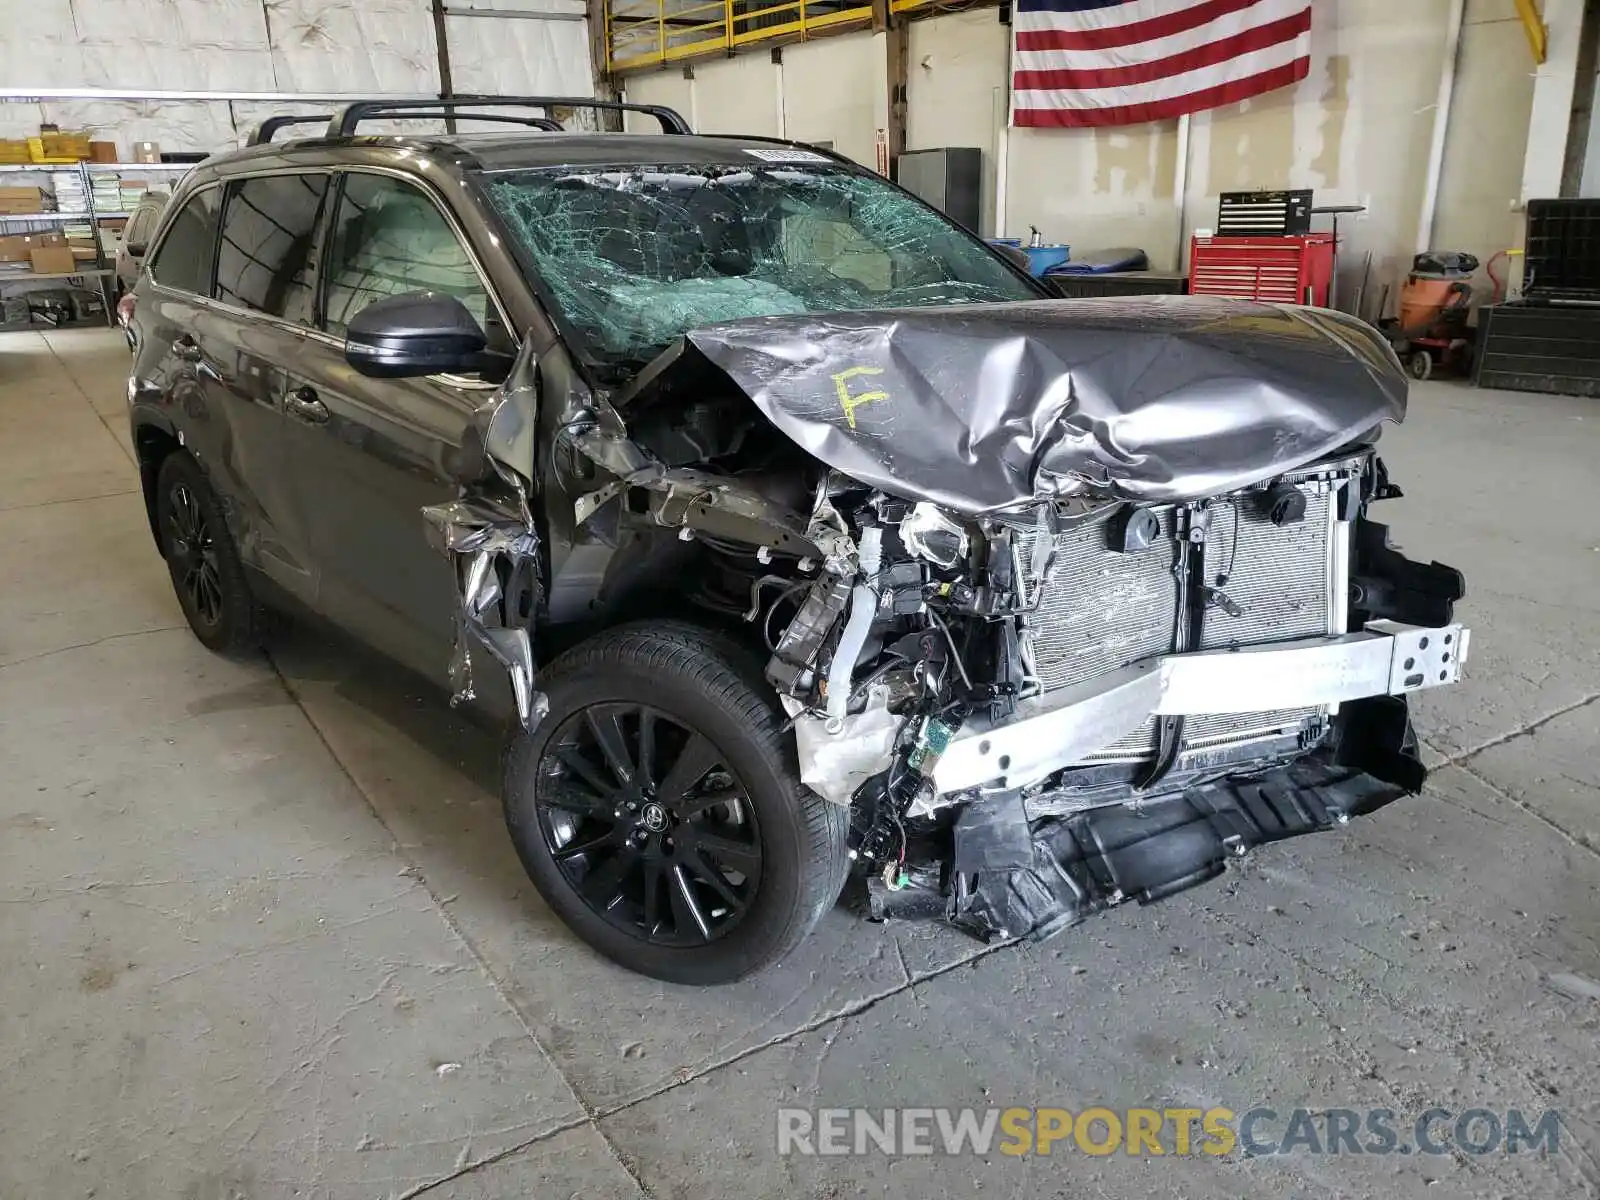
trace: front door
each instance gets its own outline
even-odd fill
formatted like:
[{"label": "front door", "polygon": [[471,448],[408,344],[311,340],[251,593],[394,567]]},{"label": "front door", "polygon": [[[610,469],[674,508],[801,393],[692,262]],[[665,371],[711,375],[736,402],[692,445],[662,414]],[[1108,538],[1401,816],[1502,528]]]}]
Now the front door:
[{"label": "front door", "polygon": [[495,343],[508,341],[499,310],[452,223],[431,197],[408,181],[386,175],[352,172],[344,175],[326,232],[316,338],[309,339],[285,392],[286,462],[296,481],[298,518],[309,532],[321,580],[323,611],[364,641],[430,677],[443,679],[449,659],[457,597],[452,564],[428,543],[421,509],[455,497],[454,462],[473,411],[491,395],[496,385],[483,379],[449,376],[394,380],[369,379],[355,372],[343,359],[342,340],[349,321],[370,303],[389,295],[422,290],[445,292],[460,298]]}]

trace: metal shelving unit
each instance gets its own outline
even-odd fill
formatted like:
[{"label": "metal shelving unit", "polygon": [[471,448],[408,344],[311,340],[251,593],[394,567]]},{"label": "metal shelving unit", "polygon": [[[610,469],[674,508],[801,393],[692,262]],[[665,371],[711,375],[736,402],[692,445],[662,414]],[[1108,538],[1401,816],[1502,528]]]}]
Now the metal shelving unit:
[{"label": "metal shelving unit", "polygon": [[25,282],[36,280],[48,280],[82,278],[110,276],[115,273],[113,268],[95,268],[78,271],[55,273],[34,273],[20,274],[8,279],[0,273],[0,283]]},{"label": "metal shelving unit", "polygon": [[[100,234],[99,223],[102,215],[95,210],[90,169],[94,166],[108,166],[80,161],[73,163],[43,164],[0,164],[0,174],[77,171],[84,194],[84,209],[80,211],[37,214],[0,214],[0,224],[28,221],[38,224],[64,224],[87,223],[92,231],[95,256],[84,269],[67,272],[35,274],[31,272],[12,274],[0,272],[0,287],[12,287],[44,280],[94,279],[98,283],[107,326],[113,326],[115,319],[114,289],[110,282],[115,272],[106,255]],[[76,325],[94,322],[72,322]],[[147,164],[159,167],[166,164]]]},{"label": "metal shelving unit", "polygon": [[[83,213],[71,213],[50,212],[46,213],[14,214],[0,214],[0,221],[18,222],[22,221],[37,222],[71,223],[87,219],[87,215]],[[109,210],[96,213],[99,219],[125,218],[132,215],[131,211],[119,210]]]},{"label": "metal shelving unit", "polygon": [[174,172],[186,173],[199,164],[193,163],[113,163],[87,162],[83,164],[91,171],[113,171],[129,173],[147,172],[152,173]]}]

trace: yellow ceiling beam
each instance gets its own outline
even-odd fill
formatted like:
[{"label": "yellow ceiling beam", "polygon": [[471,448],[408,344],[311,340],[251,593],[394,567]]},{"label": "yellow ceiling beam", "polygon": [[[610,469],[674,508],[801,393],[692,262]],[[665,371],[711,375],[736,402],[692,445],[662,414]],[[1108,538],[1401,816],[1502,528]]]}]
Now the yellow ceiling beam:
[{"label": "yellow ceiling beam", "polygon": [[1547,28],[1542,19],[1533,0],[1516,0],[1516,7],[1524,28],[1536,64],[1544,64],[1547,53]]}]

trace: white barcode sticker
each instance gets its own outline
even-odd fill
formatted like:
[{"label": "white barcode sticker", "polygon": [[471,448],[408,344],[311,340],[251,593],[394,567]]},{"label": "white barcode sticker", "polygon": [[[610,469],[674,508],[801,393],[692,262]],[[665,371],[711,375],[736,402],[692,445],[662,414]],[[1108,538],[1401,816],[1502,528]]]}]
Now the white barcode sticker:
[{"label": "white barcode sticker", "polygon": [[833,161],[826,156],[817,152],[797,149],[760,149],[746,148],[746,153],[763,161],[771,163],[793,163],[826,164]]}]

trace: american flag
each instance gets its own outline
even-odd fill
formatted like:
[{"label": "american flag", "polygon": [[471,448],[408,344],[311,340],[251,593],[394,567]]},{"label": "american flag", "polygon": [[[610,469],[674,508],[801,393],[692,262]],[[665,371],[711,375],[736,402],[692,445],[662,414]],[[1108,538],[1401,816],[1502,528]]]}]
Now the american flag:
[{"label": "american flag", "polygon": [[1065,127],[1121,125],[1169,118],[1237,102],[1293,83],[1308,75],[1311,4],[1306,0],[1016,0],[1012,111],[1013,125]]}]

